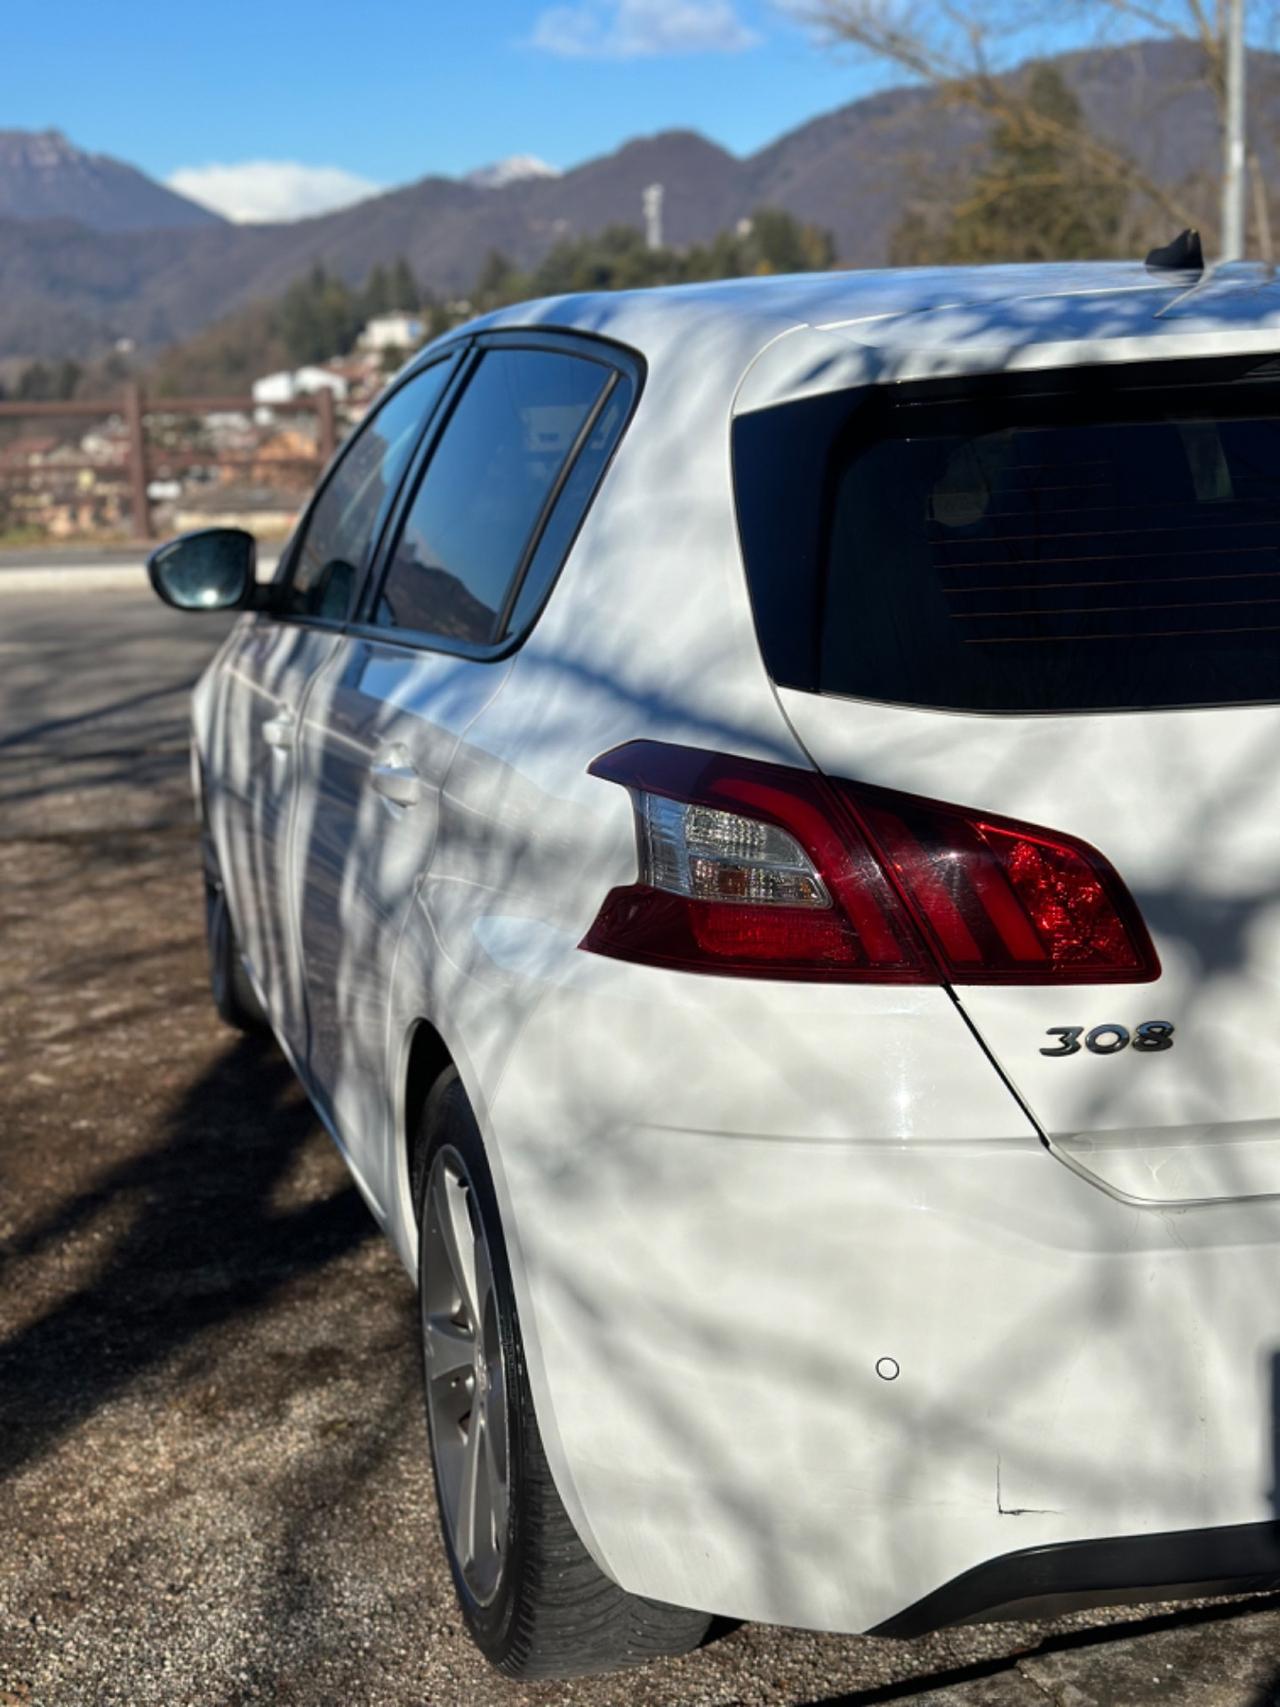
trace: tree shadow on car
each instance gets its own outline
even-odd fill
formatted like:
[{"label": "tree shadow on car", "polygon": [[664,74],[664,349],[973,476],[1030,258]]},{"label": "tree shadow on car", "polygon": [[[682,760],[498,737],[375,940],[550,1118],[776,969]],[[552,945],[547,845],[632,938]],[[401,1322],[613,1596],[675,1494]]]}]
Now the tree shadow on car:
[{"label": "tree shadow on car", "polygon": [[[1148,1611],[1136,1606],[1133,1615],[1097,1625],[1059,1630],[1012,1647],[1011,1653],[923,1673],[806,1703],[803,1707],[876,1707],[975,1684],[1017,1672],[1024,1662],[1077,1652],[1083,1654],[1133,1642],[1178,1635],[1204,1627],[1229,1626],[1234,1622],[1280,1611],[1280,1589],[1270,1589],[1204,1604],[1164,1604]],[[1270,1419],[1272,1470],[1271,1505],[1280,1519],[1280,1351],[1270,1359]],[[1241,1707],[1275,1707],[1280,1701],[1280,1674],[1278,1670],[1247,1697],[1240,1697]],[[1159,1646],[1149,1656],[1153,1665],[1166,1656]],[[1009,1625],[1010,1634],[1016,1644],[1017,1625]],[[909,1652],[909,1643],[894,1646]]]},{"label": "tree shadow on car", "polygon": [[180,1097],[156,1145],[122,1163],[0,1247],[0,1279],[19,1296],[37,1259],[56,1247],[88,1247],[96,1219],[125,1223],[87,1277],[0,1343],[0,1479],[48,1453],[67,1433],[139,1378],[203,1333],[260,1308],[288,1282],[330,1263],[371,1236],[373,1221],[352,1184],[283,1208],[272,1204],[305,1146],[317,1137],[317,1123],[287,1064],[269,1041],[244,1037],[232,1045]]}]

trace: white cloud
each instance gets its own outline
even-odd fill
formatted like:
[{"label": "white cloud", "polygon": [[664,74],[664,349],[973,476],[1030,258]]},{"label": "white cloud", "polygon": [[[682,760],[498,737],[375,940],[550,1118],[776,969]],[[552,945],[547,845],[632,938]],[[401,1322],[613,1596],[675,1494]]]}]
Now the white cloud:
[{"label": "white cloud", "polygon": [[627,59],[700,53],[728,53],[741,51],[756,44],[760,38],[739,19],[732,0],[578,0],[574,3],[553,5],[538,16],[530,40],[534,47],[561,57]]},{"label": "white cloud", "polygon": [[237,222],[250,223],[286,221],[331,211],[379,193],[383,186],[338,167],[310,166],[295,162],[258,160],[232,164],[213,164],[178,169],[167,178],[168,186]]}]

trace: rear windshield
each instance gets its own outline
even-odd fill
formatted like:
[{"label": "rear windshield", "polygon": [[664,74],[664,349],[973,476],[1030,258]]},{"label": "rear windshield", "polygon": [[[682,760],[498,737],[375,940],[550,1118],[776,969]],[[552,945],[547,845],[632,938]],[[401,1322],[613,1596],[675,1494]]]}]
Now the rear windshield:
[{"label": "rear windshield", "polygon": [[1044,712],[1239,703],[1280,698],[1280,396],[1275,366],[1195,363],[1136,370],[1075,370],[1068,382],[1011,377],[959,393],[954,386],[883,387],[816,398],[744,416],[734,424],[734,457],[740,529],[761,642],[774,680],[811,691],[960,710]]}]

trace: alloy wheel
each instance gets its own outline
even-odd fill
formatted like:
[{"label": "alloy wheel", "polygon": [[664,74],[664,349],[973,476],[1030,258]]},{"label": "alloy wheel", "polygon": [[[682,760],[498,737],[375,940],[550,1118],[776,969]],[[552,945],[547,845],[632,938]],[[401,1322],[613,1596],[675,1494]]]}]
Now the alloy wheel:
[{"label": "alloy wheel", "polygon": [[446,1144],[435,1154],[428,1179],[422,1233],[426,1243],[420,1304],[425,1352],[427,1401],[440,1504],[453,1553],[468,1588],[480,1604],[489,1604],[497,1594],[507,1553],[510,1508],[508,1403],[492,1263],[473,1183],[458,1152]]}]

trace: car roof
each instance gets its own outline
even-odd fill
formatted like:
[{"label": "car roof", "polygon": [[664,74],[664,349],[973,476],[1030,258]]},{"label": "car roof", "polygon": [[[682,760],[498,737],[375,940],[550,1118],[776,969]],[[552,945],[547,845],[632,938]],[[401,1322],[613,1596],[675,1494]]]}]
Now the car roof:
[{"label": "car roof", "polygon": [[699,367],[720,355],[738,371],[768,345],[787,334],[811,327],[893,360],[893,378],[912,372],[981,371],[1005,367],[1280,349],[1280,288],[1270,267],[1238,263],[1197,274],[1156,272],[1139,263],[1094,262],[975,267],[868,270],[742,279],[644,290],[584,293],[519,304],[487,316],[469,329],[553,327],[615,339],[656,362],[676,351],[687,356],[691,338],[697,338]]}]

